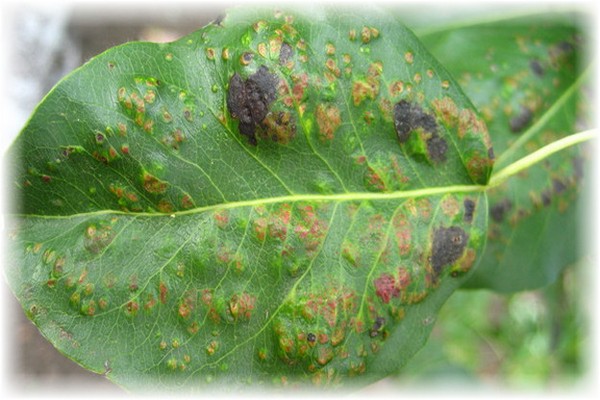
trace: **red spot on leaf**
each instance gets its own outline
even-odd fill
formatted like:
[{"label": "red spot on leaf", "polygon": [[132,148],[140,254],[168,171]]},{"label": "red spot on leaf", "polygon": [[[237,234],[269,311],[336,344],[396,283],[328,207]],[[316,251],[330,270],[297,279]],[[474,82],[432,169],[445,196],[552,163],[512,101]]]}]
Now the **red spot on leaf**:
[{"label": "red spot on leaf", "polygon": [[231,299],[229,305],[229,310],[232,317],[236,320],[242,319],[249,320],[255,307],[256,297],[245,292],[239,295],[235,293]]},{"label": "red spot on leaf", "polygon": [[374,283],[376,291],[376,295],[380,298],[383,303],[387,304],[394,297],[399,297],[400,291],[396,284],[394,277],[392,275],[384,273],[379,278],[375,279]]},{"label": "red spot on leaf", "polygon": [[160,282],[159,285],[159,293],[160,301],[162,304],[166,304],[168,290],[164,282]]},{"label": "red spot on leaf", "polygon": [[214,213],[214,218],[216,223],[219,228],[224,229],[227,225],[229,222],[229,212],[226,210],[222,210]]}]

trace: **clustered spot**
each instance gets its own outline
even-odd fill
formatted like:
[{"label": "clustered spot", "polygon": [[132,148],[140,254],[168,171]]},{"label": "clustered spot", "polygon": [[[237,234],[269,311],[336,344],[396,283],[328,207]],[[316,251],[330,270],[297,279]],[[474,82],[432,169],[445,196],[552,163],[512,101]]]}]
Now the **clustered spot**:
[{"label": "clustered spot", "polygon": [[276,76],[268,71],[267,67],[261,66],[256,73],[250,75],[245,82],[239,74],[235,73],[230,80],[227,101],[227,106],[230,113],[233,117],[239,120],[239,124],[238,128],[241,134],[248,137],[250,143],[256,145],[255,129],[264,120],[268,113],[269,107],[276,97],[277,87],[278,82]]},{"label": "clustered spot", "polygon": [[286,111],[277,111],[275,112],[269,112],[260,125],[261,129],[262,137],[269,138],[273,141],[283,144],[287,144],[296,134],[296,123],[290,112]]},{"label": "clustered spot", "polygon": [[409,140],[411,132],[417,129],[421,129],[429,135],[426,141],[427,149],[430,159],[436,162],[442,162],[446,160],[446,154],[448,147],[446,140],[439,136],[437,123],[433,115],[425,112],[418,104],[410,103],[404,99],[394,105],[394,126],[400,143],[405,143]]},{"label": "clustered spot", "polygon": [[[367,44],[373,39],[375,39],[379,37],[379,30],[373,27],[369,27],[365,26],[361,29],[361,39],[362,43]],[[351,35],[351,40],[355,40],[354,39]],[[355,37],[355,32],[354,35]]]},{"label": "clustered spot", "polygon": [[383,72],[383,64],[380,60],[371,64],[368,69],[366,79],[358,79],[353,82],[352,91],[352,96],[354,105],[357,106],[361,104],[366,98],[373,100],[378,96],[380,88],[380,77]]},{"label": "clustered spot", "polygon": [[449,227],[441,227],[436,229],[433,234],[433,240],[431,258],[431,263],[435,276],[438,276],[441,272],[443,267],[454,263],[463,255],[469,236],[463,229],[457,226],[453,226]]},{"label": "clustered spot", "polygon": [[522,106],[519,113],[515,116],[511,118],[509,122],[510,128],[513,133],[520,133],[523,129],[527,127],[531,121],[533,117],[533,113],[529,108]]}]

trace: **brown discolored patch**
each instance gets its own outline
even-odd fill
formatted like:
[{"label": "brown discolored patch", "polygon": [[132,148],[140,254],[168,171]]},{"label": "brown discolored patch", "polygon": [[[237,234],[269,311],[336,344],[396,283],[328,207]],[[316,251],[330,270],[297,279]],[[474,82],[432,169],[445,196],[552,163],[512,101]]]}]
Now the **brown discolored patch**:
[{"label": "brown discolored patch", "polygon": [[405,143],[409,140],[411,132],[417,129],[421,129],[430,135],[426,141],[427,151],[430,159],[435,162],[442,162],[446,160],[446,154],[448,147],[446,140],[438,135],[438,126],[434,116],[424,111],[420,105],[403,100],[394,105],[394,126],[400,143]]},{"label": "brown discolored patch", "polygon": [[318,104],[315,115],[316,119],[319,129],[319,137],[321,141],[329,141],[334,138],[334,134],[341,124],[340,110],[334,105]]},{"label": "brown discolored patch", "polygon": [[444,97],[441,99],[434,99],[431,103],[433,108],[435,112],[447,126],[453,126],[456,124],[459,113],[458,108],[453,100],[449,97]]},{"label": "brown discolored patch", "polygon": [[269,138],[273,141],[283,144],[289,143],[296,133],[296,124],[294,119],[288,111],[280,111],[276,112],[270,112],[260,124],[262,136]]},{"label": "brown discolored patch", "polygon": [[164,282],[160,282],[159,285],[159,297],[160,301],[162,304],[166,304],[167,298],[168,289],[165,284]]},{"label": "brown discolored patch", "polygon": [[157,194],[161,194],[165,192],[167,188],[167,182],[163,181],[152,175],[147,172],[143,174],[142,179],[143,186],[146,191],[150,193]]},{"label": "brown discolored patch", "polygon": [[389,90],[390,96],[394,97],[399,95],[400,94],[404,91],[404,83],[401,81],[396,81],[392,83],[391,83],[389,87]]},{"label": "brown discolored patch", "polygon": [[354,105],[357,106],[361,104],[366,98],[373,100],[378,96],[380,88],[380,77],[383,71],[383,64],[381,61],[377,61],[369,65],[366,77],[364,80],[354,80],[352,88],[352,96]]},{"label": "brown discolored patch", "polygon": [[270,73],[267,67],[261,66],[258,71],[251,75],[244,81],[239,74],[235,73],[230,80],[227,101],[227,106],[230,113],[233,117],[239,120],[238,130],[241,134],[248,137],[250,143],[256,146],[256,141],[255,132],[256,128],[267,116],[271,103],[275,100],[277,92],[278,80],[274,74]]},{"label": "brown discolored patch", "polygon": [[433,233],[433,240],[431,258],[431,263],[435,277],[441,273],[443,267],[453,263],[460,259],[464,252],[469,236],[463,229],[457,226],[452,226],[447,228],[443,227],[437,228]]}]

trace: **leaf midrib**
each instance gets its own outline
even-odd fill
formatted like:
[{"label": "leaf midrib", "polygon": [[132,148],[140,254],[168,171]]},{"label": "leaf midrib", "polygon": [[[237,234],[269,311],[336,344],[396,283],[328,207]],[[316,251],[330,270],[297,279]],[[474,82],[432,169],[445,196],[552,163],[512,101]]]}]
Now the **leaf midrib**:
[{"label": "leaf midrib", "polygon": [[381,193],[369,192],[356,192],[320,195],[322,194],[297,194],[223,203],[205,206],[171,213],[131,212],[120,210],[107,209],[75,214],[59,215],[17,214],[13,214],[14,217],[25,218],[59,219],[83,217],[108,214],[118,214],[127,216],[144,217],[169,217],[174,218],[179,216],[199,214],[206,212],[237,208],[257,206],[268,204],[291,202],[338,202],[372,200],[389,200],[418,197],[424,197],[442,194],[486,191],[487,185],[455,185],[453,186],[447,186]]}]

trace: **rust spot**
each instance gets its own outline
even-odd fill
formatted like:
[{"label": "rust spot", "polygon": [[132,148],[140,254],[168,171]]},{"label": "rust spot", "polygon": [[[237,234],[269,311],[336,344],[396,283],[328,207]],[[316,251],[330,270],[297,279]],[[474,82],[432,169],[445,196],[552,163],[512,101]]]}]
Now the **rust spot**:
[{"label": "rust spot", "polygon": [[167,182],[163,181],[148,173],[144,173],[142,177],[143,183],[144,188],[147,192],[155,194],[161,194],[165,192],[167,188]]},{"label": "rust spot", "polygon": [[256,297],[245,292],[239,295],[235,293],[231,298],[229,304],[229,311],[234,320],[249,320],[255,307],[256,301]]},{"label": "rust spot", "polygon": [[392,83],[391,83],[389,87],[389,90],[390,96],[394,97],[398,95],[403,92],[404,88],[404,83],[401,81],[396,81]]},{"label": "rust spot", "polygon": [[275,142],[286,144],[296,135],[296,126],[295,119],[291,116],[290,112],[284,111],[279,111],[277,112],[269,112],[265,118],[260,124],[262,136],[270,139]]},{"label": "rust spot", "polygon": [[164,282],[160,282],[159,285],[159,297],[160,301],[162,304],[166,304],[168,290]]},{"label": "rust spot", "polygon": [[319,137],[322,141],[328,141],[333,140],[334,134],[341,124],[340,110],[336,106],[332,105],[318,104],[316,111],[316,119],[319,129],[320,134]]},{"label": "rust spot", "polygon": [[391,274],[384,273],[374,281],[376,295],[380,298],[382,302],[386,304],[390,302],[391,298],[399,297],[400,293],[400,289],[396,284],[395,279]]}]

